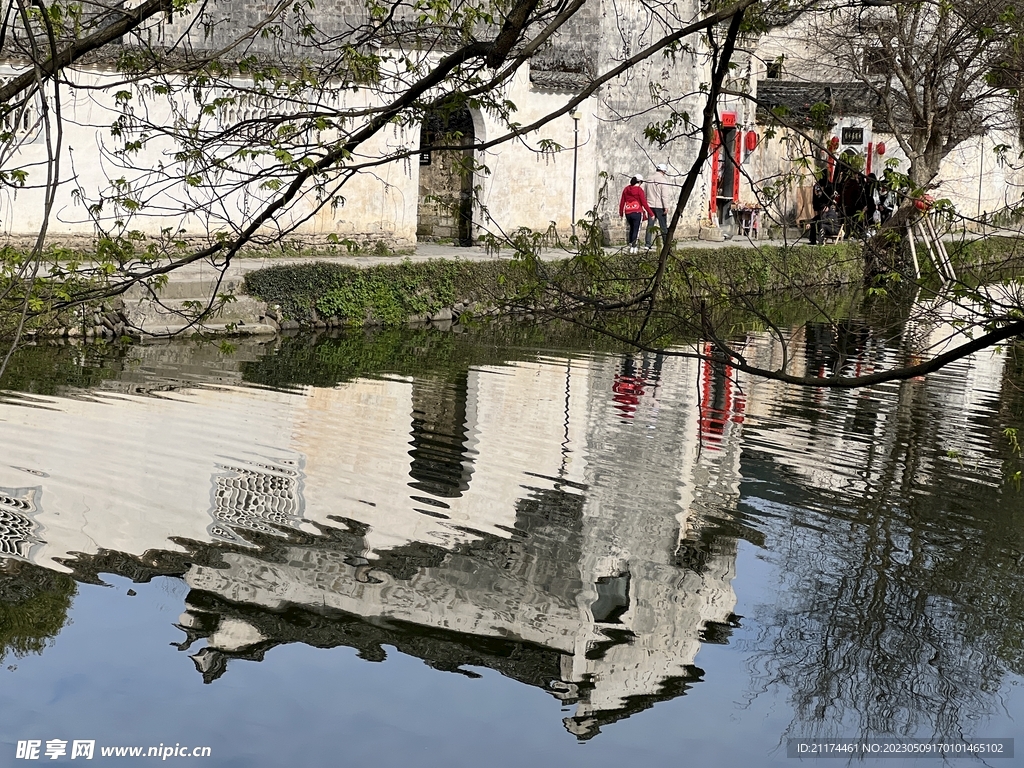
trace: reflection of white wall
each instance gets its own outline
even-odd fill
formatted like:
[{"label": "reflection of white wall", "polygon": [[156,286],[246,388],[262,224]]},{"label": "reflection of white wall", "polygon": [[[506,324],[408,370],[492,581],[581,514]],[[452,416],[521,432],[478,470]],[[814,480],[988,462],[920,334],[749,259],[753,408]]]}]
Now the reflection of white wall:
[{"label": "reflection of white wall", "polygon": [[714,557],[702,576],[672,567],[642,567],[634,577],[635,589],[633,596],[636,606],[623,621],[636,635],[631,643],[612,646],[601,659],[587,659],[583,653],[574,657],[574,681],[591,680],[596,684],[574,711],[575,719],[582,720],[599,710],[614,710],[625,706],[629,697],[657,695],[669,679],[687,676],[687,668],[693,665],[701,645],[699,635],[707,621],[725,622],[737,602],[731,584],[735,574],[735,554]]},{"label": "reflection of white wall", "polygon": [[[692,525],[707,467],[699,472],[693,362],[667,359],[657,389],[648,385],[631,420],[624,421],[612,401],[616,359],[544,360],[470,370],[467,389],[468,455],[474,467],[463,496],[445,499],[449,521],[421,515],[410,496],[424,493],[410,488],[411,380],[358,380],[333,388],[290,393],[241,388],[195,389],[153,397],[110,395],[40,401],[40,407],[0,403],[7,441],[0,451],[0,487],[37,486],[42,544],[34,555],[39,562],[106,549],[139,555],[150,549],[173,549],[169,536],[210,541],[212,490],[216,476],[236,467],[300,467],[296,521],[339,526],[330,516],[352,518],[369,527],[360,545],[369,559],[417,542],[449,547],[442,564],[420,568],[408,579],[396,579],[383,569],[372,570],[370,583],[359,580],[350,556],[325,541],[293,546],[271,563],[255,552],[225,553],[226,569],[192,566],[185,581],[231,600],[272,610],[291,604],[334,608],[369,618],[394,619],[493,638],[520,638],[566,655],[564,682],[584,683],[579,717],[624,706],[628,697],[657,694],[667,678],[682,675],[695,658],[704,621],[723,621],[733,607],[733,554],[714,554],[702,576],[671,562],[680,537]],[[635,634],[634,642],[613,647],[600,659],[587,659],[587,650],[607,638],[591,612],[598,580],[624,569],[630,573],[630,606],[618,626]],[[549,522],[542,509],[530,519],[534,538],[513,538],[520,501],[540,504],[560,487],[559,505],[579,499],[582,519]],[[227,624],[209,639],[210,646],[232,651],[264,639],[246,626]],[[502,546],[471,547],[487,533]]]},{"label": "reflection of white wall", "polygon": [[[582,562],[583,589],[578,601],[581,611],[581,635],[565,677],[573,682],[593,681],[594,687],[577,706],[575,717],[581,723],[597,710],[615,710],[626,705],[627,697],[656,695],[669,678],[684,676],[700,648],[699,634],[706,621],[724,621],[736,604],[731,582],[734,575],[734,556],[713,556],[704,575],[684,570],[672,562],[680,540],[699,525],[710,476],[734,488],[736,477],[718,477],[736,472],[739,464],[703,456],[699,449],[697,390],[699,363],[684,357],[665,357],[656,387],[653,358],[636,360],[635,370],[648,381],[630,419],[614,407],[612,386],[622,360],[608,357],[595,361],[587,418],[588,467]],[[630,608],[620,618],[620,625],[594,625],[590,609],[597,597],[596,580],[628,572],[630,576]],[[607,640],[602,629],[624,629],[636,634],[631,643],[612,646],[600,659],[587,659],[587,645]]]},{"label": "reflection of white wall", "polygon": [[226,555],[227,570],[193,566],[185,577],[190,587],[221,595],[231,601],[276,610],[291,604],[331,608],[371,619],[399,620],[423,626],[495,638],[518,638],[568,653],[580,628],[579,615],[550,599],[543,586],[482,565],[474,573],[463,573],[449,564],[436,568],[424,568],[407,580],[395,579],[379,569],[371,572],[381,583],[360,583],[342,556],[313,549],[288,549],[284,564],[272,564],[255,557],[233,553]]},{"label": "reflection of white wall", "polygon": [[469,389],[476,416],[471,441],[474,457],[474,471],[469,492],[463,498],[451,500],[453,511],[460,511],[467,520],[490,521],[498,508],[513,512],[513,517],[495,522],[508,526],[514,525],[514,510],[510,504],[526,495],[525,486],[550,487],[552,478],[563,478],[570,482],[583,482],[586,465],[585,445],[581,415],[586,407],[585,397],[590,371],[586,365],[569,368],[565,360],[554,363],[516,363],[509,366],[477,368],[470,371]]},{"label": "reflection of white wall", "polygon": [[[37,551],[40,558],[61,558],[73,551],[89,553],[103,547],[133,554],[170,547],[170,535],[208,541],[214,477],[261,464],[304,468],[300,484],[303,518],[332,526],[329,516],[354,518],[369,525],[368,550],[383,550],[416,541],[447,546],[479,537],[468,529],[504,536],[515,521],[515,503],[526,485],[551,485],[526,473],[579,481],[586,466],[581,451],[562,456],[566,425],[566,385],[570,387],[570,417],[585,407],[586,366],[576,367],[569,376],[561,364],[524,363],[471,372],[468,409],[470,458],[475,464],[469,488],[461,498],[446,499],[448,521],[422,515],[410,496],[423,494],[410,488],[411,380],[359,380],[331,389],[311,389],[303,395],[252,389],[196,389],[154,397],[104,394],[84,398],[39,401],[40,408],[0,403],[6,440],[0,456],[0,487],[19,488],[42,473],[39,521],[45,528],[47,545]],[[579,418],[570,418],[569,440],[579,442]]]},{"label": "reflection of white wall", "polygon": [[335,525],[326,517],[330,515],[359,519],[378,528],[378,521],[389,521],[392,525],[382,534],[381,546],[387,547],[426,535],[430,521],[412,511],[406,491],[411,460],[408,454],[411,411],[411,381],[387,378],[383,380],[358,380],[330,389],[313,388],[309,391],[302,419],[296,426],[294,446],[306,459],[307,474],[305,492],[308,516],[326,525]]},{"label": "reflection of white wall", "polygon": [[[860,495],[882,480],[878,446],[891,444],[898,420],[909,418],[908,407],[921,398],[936,404],[928,413],[939,423],[933,431],[943,439],[938,454],[954,449],[982,466],[989,465],[995,477],[999,472],[999,461],[977,450],[979,445],[987,445],[988,438],[979,436],[969,418],[983,402],[998,399],[1005,360],[1002,350],[990,348],[925,377],[881,385],[871,389],[845,390],[812,389],[761,380],[751,387],[747,413],[757,430],[744,440],[747,445],[772,453],[773,460],[789,468],[811,487],[856,495]],[[852,419],[859,409],[867,408],[874,427],[870,435],[845,428],[835,422],[830,429],[808,430],[807,423],[778,415],[781,407],[800,402],[823,413],[845,414]],[[859,371],[863,374],[908,363],[905,352],[874,346],[862,355]],[[777,367],[782,359],[780,343],[760,336],[751,344],[748,360],[765,368]],[[928,356],[941,352],[955,328],[946,324],[931,323],[922,327],[917,349],[929,349]],[[803,329],[799,329],[790,340],[789,371],[799,373],[806,369]],[[937,470],[927,452],[917,454],[916,481],[923,484]]]},{"label": "reflection of white wall", "polygon": [[[410,488],[412,383],[398,380],[356,381],[331,389],[312,390],[306,412],[297,427],[294,448],[307,457],[307,516],[329,525],[328,514],[356,519],[371,526],[365,544],[371,553],[417,541],[448,547],[478,537],[460,527],[506,537],[515,520],[515,501],[524,495],[523,485],[550,485],[550,481],[533,479],[530,473],[554,478],[562,472],[566,422],[566,385],[570,386],[569,417],[583,409],[587,369],[579,366],[568,376],[563,364],[520,363],[470,370],[467,402],[468,452],[473,465],[468,490],[460,497],[442,499],[447,508],[428,508],[448,516],[446,521],[415,511],[426,506],[409,498],[425,492]],[[565,463],[565,479],[579,481],[586,465],[579,451]],[[579,441],[579,418],[570,418],[570,441]]]},{"label": "reflection of white wall", "polygon": [[228,467],[297,459],[286,438],[292,432],[293,406],[302,397],[241,388],[218,390],[199,389],[153,397],[95,394],[79,399],[36,399],[32,407],[0,403],[5,439],[0,452],[0,487],[17,487],[30,481],[40,487],[38,522],[42,523],[44,544],[35,552],[36,561],[52,567],[51,558],[67,557],[70,552],[92,553],[102,548],[142,555],[147,549],[174,549],[169,536],[209,540],[212,476]]}]

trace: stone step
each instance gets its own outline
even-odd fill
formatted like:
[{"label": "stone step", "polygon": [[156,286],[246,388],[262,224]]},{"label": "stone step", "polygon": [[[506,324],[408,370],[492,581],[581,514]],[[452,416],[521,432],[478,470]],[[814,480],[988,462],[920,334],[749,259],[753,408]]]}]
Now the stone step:
[{"label": "stone step", "polygon": [[[177,279],[173,277],[165,285],[155,291],[158,297],[163,300],[193,299],[200,300],[207,300],[214,295],[235,295],[240,293],[242,281],[239,277],[226,278],[219,282],[214,278]],[[126,301],[131,300],[151,299],[153,293],[146,286],[136,285],[125,292],[124,297]]]},{"label": "stone step", "polygon": [[[191,332],[242,333],[264,333],[275,332],[273,326],[266,321],[266,304],[251,297],[242,295],[236,297],[195,325],[192,321],[199,310],[207,306],[209,299],[202,297],[153,300],[125,298],[123,312],[130,326],[146,334],[163,335],[196,326]],[[202,307],[196,307],[196,302],[202,303]]]},{"label": "stone step", "polygon": [[274,335],[278,333],[277,327],[263,322],[250,322],[241,321],[234,323],[212,322],[205,323],[199,326],[190,326],[186,324],[146,324],[141,330],[146,337],[187,337],[199,334],[208,334],[220,336],[233,336]]}]

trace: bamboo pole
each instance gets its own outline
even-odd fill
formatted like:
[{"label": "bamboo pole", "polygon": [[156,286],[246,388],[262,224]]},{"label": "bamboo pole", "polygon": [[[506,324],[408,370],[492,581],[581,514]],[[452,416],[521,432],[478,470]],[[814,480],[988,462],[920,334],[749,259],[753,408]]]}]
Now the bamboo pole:
[{"label": "bamboo pole", "polygon": [[955,282],[957,279],[949,256],[941,239],[938,235],[930,217],[926,217],[925,221],[935,243],[937,249],[941,256],[943,264],[946,274],[951,282]]},{"label": "bamboo pole", "polygon": [[914,266],[916,279],[921,280],[921,273],[916,248],[912,228],[912,226],[908,226],[906,230]]}]

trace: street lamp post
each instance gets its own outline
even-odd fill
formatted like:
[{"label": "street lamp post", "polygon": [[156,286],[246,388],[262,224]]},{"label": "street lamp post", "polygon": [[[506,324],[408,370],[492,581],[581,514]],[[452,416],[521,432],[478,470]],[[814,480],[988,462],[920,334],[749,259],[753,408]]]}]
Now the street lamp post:
[{"label": "street lamp post", "polygon": [[576,223],[576,202],[577,180],[578,154],[578,136],[579,122],[582,116],[579,111],[573,111],[570,116],[574,122],[574,141],[573,164],[572,191],[571,216],[571,225],[572,233],[575,237]]}]

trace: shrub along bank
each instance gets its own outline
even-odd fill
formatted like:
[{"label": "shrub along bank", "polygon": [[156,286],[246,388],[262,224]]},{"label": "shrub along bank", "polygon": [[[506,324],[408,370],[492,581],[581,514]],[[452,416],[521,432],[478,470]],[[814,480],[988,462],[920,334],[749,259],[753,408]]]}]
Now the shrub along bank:
[{"label": "shrub along bank", "polygon": [[[249,273],[245,279],[245,291],[267,303],[278,316],[279,322],[297,321],[303,325],[331,321],[330,325],[375,326],[394,327],[412,321],[438,319],[473,306],[476,311],[483,312],[499,297],[494,289],[508,283],[509,276],[522,272],[517,279],[526,280],[522,266],[511,262],[474,262],[449,260],[414,263],[408,261],[362,268],[329,262],[313,262],[269,267]],[[514,292],[510,282],[508,296]]]},{"label": "shrub along bank", "polygon": [[[247,274],[244,290],[268,304],[281,324],[396,327],[411,322],[445,322],[467,314],[476,317],[538,308],[545,288],[555,283],[574,291],[588,289],[597,280],[607,289],[626,295],[649,279],[656,265],[656,253],[636,255],[610,254],[584,259],[537,262],[527,259],[485,261],[441,260],[415,263],[408,261],[362,268],[327,262],[273,266]],[[862,279],[862,259],[859,244],[847,243],[820,248],[738,247],[682,249],[674,253],[663,282],[665,296],[676,300],[705,293],[759,294],[788,288],[856,284]]]}]

